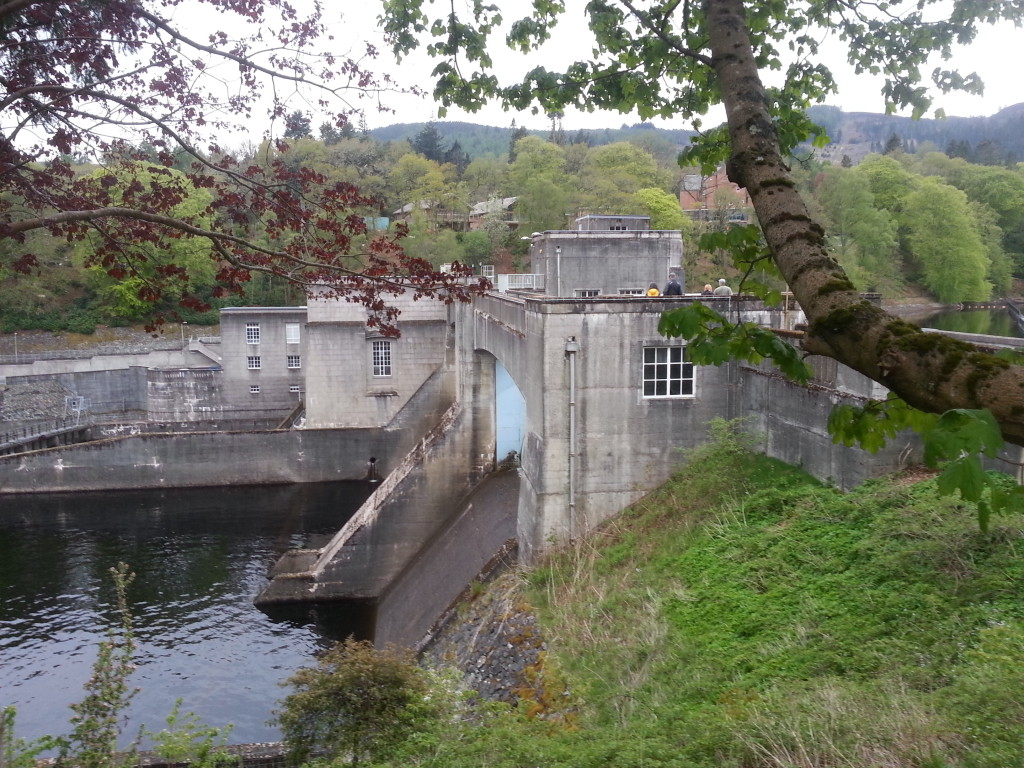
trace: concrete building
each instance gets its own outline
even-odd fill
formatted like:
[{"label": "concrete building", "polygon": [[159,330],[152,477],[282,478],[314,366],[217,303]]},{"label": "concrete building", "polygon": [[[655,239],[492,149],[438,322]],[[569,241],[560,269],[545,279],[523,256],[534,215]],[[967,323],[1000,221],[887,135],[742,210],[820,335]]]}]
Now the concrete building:
[{"label": "concrete building", "polygon": [[236,307],[221,309],[221,340],[220,347],[222,372],[221,399],[225,415],[235,419],[265,416],[269,413],[287,415],[302,403],[305,391],[304,368],[307,364],[307,307]]},{"label": "concrete building", "polygon": [[312,353],[306,371],[306,426],[314,428],[365,427],[399,427],[394,421],[416,396],[420,411],[431,412],[447,407],[453,397],[450,382],[445,383],[442,369],[450,349],[449,307],[440,301],[414,300],[408,293],[392,300],[401,309],[400,338],[388,338],[367,327],[367,309],[360,304],[331,299],[311,298],[308,305],[307,342]]},{"label": "concrete building", "polygon": [[645,216],[607,216],[589,215],[578,218],[576,230],[550,231],[532,234],[530,250],[531,273],[541,275],[547,296],[589,298],[600,296],[643,296],[652,282],[663,288],[670,272],[675,272],[680,283],[685,285],[682,263],[683,255],[682,235],[678,230],[669,231],[649,230],[650,218]]}]

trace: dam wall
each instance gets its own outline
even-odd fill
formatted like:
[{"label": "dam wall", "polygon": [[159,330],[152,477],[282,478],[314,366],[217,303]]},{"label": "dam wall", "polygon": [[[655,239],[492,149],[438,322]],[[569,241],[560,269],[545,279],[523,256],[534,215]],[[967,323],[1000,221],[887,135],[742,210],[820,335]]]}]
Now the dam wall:
[{"label": "dam wall", "polygon": [[104,490],[200,487],[321,482],[365,479],[369,456],[378,457],[378,471],[386,472],[392,456],[403,456],[403,433],[372,429],[341,430],[287,430],[146,434],[116,436],[74,446],[59,447],[0,457],[0,497],[20,493],[100,491]]}]

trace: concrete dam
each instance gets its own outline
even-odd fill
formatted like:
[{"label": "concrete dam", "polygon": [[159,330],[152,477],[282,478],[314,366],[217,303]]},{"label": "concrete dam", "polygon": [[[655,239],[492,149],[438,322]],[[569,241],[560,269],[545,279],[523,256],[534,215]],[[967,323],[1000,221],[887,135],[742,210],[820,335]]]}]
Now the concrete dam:
[{"label": "concrete dam", "polygon": [[365,308],[312,295],[306,308],[226,308],[221,314],[221,337],[155,367],[106,368],[94,360],[74,371],[37,373],[25,365],[3,365],[7,383],[43,374],[98,403],[126,403],[147,416],[137,422],[95,423],[90,443],[46,447],[0,457],[0,503],[20,493],[365,480],[371,456],[383,481],[329,545],[285,554],[258,600],[264,605],[353,600],[378,607],[377,641],[415,645],[468,583],[497,562],[531,562],[548,547],[582,536],[668,479],[687,451],[706,442],[711,419],[742,419],[762,451],[844,489],[915,461],[919,445],[907,435],[876,454],[833,444],[826,426],[833,406],[885,397],[885,388],[827,358],[810,358],[815,374],[810,386],[795,385],[768,367],[734,362],[698,367],[688,359],[685,340],[664,338],[657,329],[662,312],[695,301],[705,302],[731,321],[755,323],[795,338],[804,315],[791,302],[772,308],[751,297],[648,297],[637,294],[651,279],[679,270],[679,232],[617,231],[547,232],[532,239],[534,274],[505,276],[504,287],[461,305],[400,299],[402,337],[388,339],[368,329]]}]

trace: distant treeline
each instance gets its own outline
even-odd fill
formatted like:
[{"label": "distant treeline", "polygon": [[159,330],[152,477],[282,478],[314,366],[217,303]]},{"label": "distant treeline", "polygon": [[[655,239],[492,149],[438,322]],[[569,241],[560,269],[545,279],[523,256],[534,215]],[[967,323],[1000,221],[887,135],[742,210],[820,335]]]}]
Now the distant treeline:
[{"label": "distant treeline", "polygon": [[559,144],[584,144],[591,147],[629,141],[644,133],[653,132],[679,146],[688,145],[693,132],[679,129],[668,130],[659,128],[647,123],[624,125],[618,128],[566,131],[555,121],[554,125],[542,130],[526,128],[515,124],[505,127],[488,126],[464,122],[404,123],[371,130],[371,136],[382,142],[407,140],[411,142],[429,125],[433,125],[444,140],[450,144],[458,143],[471,159],[487,156],[504,157],[508,155],[513,134],[534,136]]},{"label": "distant treeline", "polygon": [[[907,152],[937,150],[982,165],[1011,165],[1024,160],[1024,103],[1003,109],[993,116],[929,118],[916,119],[879,113],[845,112],[839,107],[815,106],[809,110],[810,117],[827,132],[834,146],[824,154],[839,160],[844,153],[857,162],[869,153],[882,153],[896,141]],[[546,128],[540,129],[515,125],[500,127],[464,122],[433,122],[441,137],[450,144],[456,142],[470,158],[507,155],[513,133],[532,135],[561,144],[585,144],[592,147],[632,140],[641,132],[652,131],[681,148],[688,145],[694,132],[680,129],[665,129],[642,123],[612,128],[571,131],[564,131],[556,117]],[[371,134],[380,141],[412,141],[429,123],[402,123],[371,130]]]}]

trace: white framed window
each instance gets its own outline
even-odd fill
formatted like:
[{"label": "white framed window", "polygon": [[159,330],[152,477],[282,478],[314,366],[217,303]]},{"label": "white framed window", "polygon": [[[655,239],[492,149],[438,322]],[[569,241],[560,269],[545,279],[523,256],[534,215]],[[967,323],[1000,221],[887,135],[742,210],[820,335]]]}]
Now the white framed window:
[{"label": "white framed window", "polygon": [[620,289],[619,292],[620,295],[638,296],[646,296],[646,291],[640,287],[635,289],[631,288],[629,289]]},{"label": "white framed window", "polygon": [[259,344],[261,339],[260,328],[260,324],[257,322],[248,322],[246,325],[246,344]]},{"label": "white framed window", "polygon": [[301,368],[301,356],[297,355],[287,355],[287,369],[297,369]]},{"label": "white framed window", "polygon": [[262,368],[261,361],[261,356],[247,356],[247,368],[250,370],[258,370]]},{"label": "white framed window", "polygon": [[300,343],[300,323],[285,323],[285,340],[287,344],[296,344]]},{"label": "white framed window", "polygon": [[687,358],[685,346],[648,346],[643,348],[643,374],[642,385],[644,398],[690,398],[695,396],[695,367]]},{"label": "white framed window", "polygon": [[574,296],[580,298],[584,298],[597,297],[599,294],[599,290],[595,289],[576,289],[574,292]]},{"label": "white framed window", "polygon": [[296,385],[290,385],[289,388],[289,392],[293,393],[297,393],[301,392],[301,388],[300,385],[294,384]]},{"label": "white framed window", "polygon": [[250,394],[259,394],[261,390],[259,385],[250,385],[249,390]]},{"label": "white framed window", "polygon": [[392,346],[390,341],[372,341],[372,354],[373,376],[378,377],[392,376]]}]

